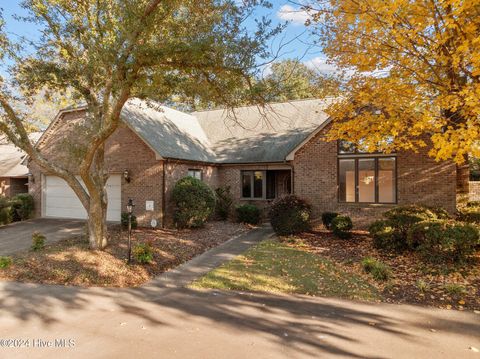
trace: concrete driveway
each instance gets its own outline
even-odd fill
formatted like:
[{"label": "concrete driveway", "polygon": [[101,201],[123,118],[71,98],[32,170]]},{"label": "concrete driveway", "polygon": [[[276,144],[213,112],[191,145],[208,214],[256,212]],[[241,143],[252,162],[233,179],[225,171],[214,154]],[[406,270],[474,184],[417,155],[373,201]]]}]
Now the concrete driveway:
[{"label": "concrete driveway", "polygon": [[46,243],[50,243],[84,233],[85,221],[81,220],[61,219],[42,218],[22,222],[18,222],[5,226],[0,227],[0,255],[6,255],[30,248],[32,241],[32,233],[37,231],[45,235],[47,239]]},{"label": "concrete driveway", "polygon": [[370,358],[421,358],[480,358],[480,314],[414,306],[379,303],[366,303],[329,298],[255,293],[226,292],[213,290],[195,291],[186,286],[190,281],[272,234],[267,227],[235,238],[156,278],[142,287],[129,289],[72,287],[6,282],[0,283],[0,358],[129,358],[186,358],[217,359],[271,358],[275,359],[308,358]]}]

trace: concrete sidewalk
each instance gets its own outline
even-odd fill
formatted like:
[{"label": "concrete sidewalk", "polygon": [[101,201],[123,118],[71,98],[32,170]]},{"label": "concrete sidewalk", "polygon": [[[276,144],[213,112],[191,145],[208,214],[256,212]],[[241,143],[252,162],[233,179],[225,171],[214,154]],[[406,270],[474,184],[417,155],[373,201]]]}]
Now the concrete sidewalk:
[{"label": "concrete sidewalk", "polygon": [[[480,358],[480,354],[469,348],[480,348],[480,314],[441,310],[414,306],[356,302],[336,299],[301,296],[212,291],[197,291],[180,287],[208,270],[270,235],[270,228],[261,228],[244,236],[238,237],[139,288],[129,289],[87,288],[24,284],[11,282],[0,282],[0,358],[45,358],[49,357],[90,358],[344,358]],[[75,345],[64,347],[55,346],[55,339],[73,340]],[[24,348],[10,347],[21,342],[1,341],[1,339],[22,339]],[[40,347],[36,344],[52,341],[54,347]]]}]

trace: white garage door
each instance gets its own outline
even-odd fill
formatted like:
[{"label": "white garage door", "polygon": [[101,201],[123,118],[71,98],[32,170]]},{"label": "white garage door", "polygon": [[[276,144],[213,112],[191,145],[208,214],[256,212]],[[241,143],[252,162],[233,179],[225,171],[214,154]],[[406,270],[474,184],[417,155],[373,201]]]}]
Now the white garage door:
[{"label": "white garage door", "polygon": [[[77,196],[67,183],[61,178],[53,176],[45,176],[45,211],[44,215],[48,217],[87,219],[87,213]],[[120,221],[121,213],[121,179],[120,175],[111,175],[107,182],[108,207],[107,212],[107,221]]]}]

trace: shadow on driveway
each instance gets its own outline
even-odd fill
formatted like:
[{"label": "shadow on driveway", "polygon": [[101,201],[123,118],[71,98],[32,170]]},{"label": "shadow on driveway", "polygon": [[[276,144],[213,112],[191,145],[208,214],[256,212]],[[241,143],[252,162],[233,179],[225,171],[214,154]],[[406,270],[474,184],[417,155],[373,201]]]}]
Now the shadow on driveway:
[{"label": "shadow on driveway", "polygon": [[52,243],[64,239],[80,235],[84,233],[85,225],[85,220],[59,219],[41,218],[26,221],[13,223],[5,226],[0,226],[0,255],[6,255],[30,248],[32,241],[32,232],[38,231],[47,237],[46,243]]}]

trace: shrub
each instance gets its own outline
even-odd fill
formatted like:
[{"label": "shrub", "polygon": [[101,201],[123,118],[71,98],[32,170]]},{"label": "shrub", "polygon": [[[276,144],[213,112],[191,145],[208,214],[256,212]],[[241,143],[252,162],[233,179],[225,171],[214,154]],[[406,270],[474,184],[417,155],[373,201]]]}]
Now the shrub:
[{"label": "shrub", "polygon": [[45,243],[46,237],[42,234],[38,232],[34,232],[32,235],[32,244],[31,249],[34,251],[42,250],[45,246]]},{"label": "shrub", "polygon": [[406,239],[407,233],[412,226],[416,223],[423,221],[430,220],[434,220],[438,218],[436,214],[430,209],[422,206],[416,205],[409,205],[405,206],[399,206],[387,211],[384,215],[389,221],[391,225],[397,233],[400,238]]},{"label": "shrub", "polygon": [[33,212],[34,206],[34,201],[32,196],[28,194],[19,194],[11,199],[11,215],[13,221],[20,221],[30,219]]},{"label": "shrub", "polygon": [[393,251],[399,251],[404,250],[407,246],[406,240],[394,229],[390,221],[386,220],[379,220],[372,223],[369,227],[369,232],[373,239],[373,243],[376,248],[381,249]]},{"label": "shrub", "polygon": [[323,213],[322,214],[322,222],[326,229],[330,230],[331,228],[331,224],[333,219],[337,217],[339,214],[335,212],[325,212]]},{"label": "shrub", "polygon": [[367,257],[362,260],[362,265],[366,273],[371,274],[375,280],[380,281],[385,281],[391,278],[392,274],[390,267],[383,262],[379,261],[372,257]]},{"label": "shrub", "polygon": [[172,197],[175,207],[174,220],[178,228],[194,228],[203,226],[215,208],[215,196],[213,191],[202,181],[193,177],[188,176],[179,180],[176,184],[173,190]]},{"label": "shrub", "polygon": [[471,223],[480,224],[480,211],[475,211],[469,210],[465,211],[464,209],[458,216],[458,220],[464,222]]},{"label": "shrub", "polygon": [[[123,212],[121,215],[121,224],[124,229],[127,229],[128,227],[128,216],[129,216],[127,212]],[[133,229],[137,228],[138,225],[136,216],[132,214],[131,221],[131,228]]]},{"label": "shrub", "polygon": [[468,201],[466,207],[472,208],[475,208],[480,207],[480,201]]},{"label": "shrub", "polygon": [[9,267],[12,263],[13,262],[11,257],[5,256],[0,256],[0,269],[5,269]]},{"label": "shrub", "polygon": [[236,210],[237,216],[238,221],[242,223],[246,223],[255,225],[259,223],[260,221],[261,216],[260,209],[257,207],[253,205],[249,204],[245,204],[243,205],[237,206]]},{"label": "shrub", "polygon": [[217,216],[222,220],[227,220],[229,216],[232,204],[233,204],[233,199],[231,193],[231,189],[229,185],[224,187],[220,187],[215,190],[216,198],[216,208],[215,206]]},{"label": "shrub", "polygon": [[152,262],[153,260],[153,250],[152,246],[148,243],[141,243],[135,245],[132,251],[135,261],[141,264],[148,264]]},{"label": "shrub", "polygon": [[276,200],[272,205],[269,212],[270,221],[275,232],[279,235],[289,235],[296,234],[310,230],[311,226],[310,222],[311,214],[311,206],[305,201],[294,195],[287,195]]},{"label": "shrub", "polygon": [[443,262],[448,261],[459,262],[463,261],[470,255],[474,253],[475,249],[479,242],[479,230],[474,225],[449,221],[424,221],[416,224],[409,230],[408,237],[408,244],[417,251],[423,259],[433,262]]},{"label": "shrub", "polygon": [[2,197],[0,197],[0,225],[4,225],[8,224],[12,222],[11,211],[11,207],[10,203],[6,198]]},{"label": "shrub", "polygon": [[353,228],[353,224],[351,218],[347,216],[343,216],[339,215],[332,220],[331,227],[333,233],[338,237],[343,239],[347,239],[351,237],[351,235],[350,230]]}]

